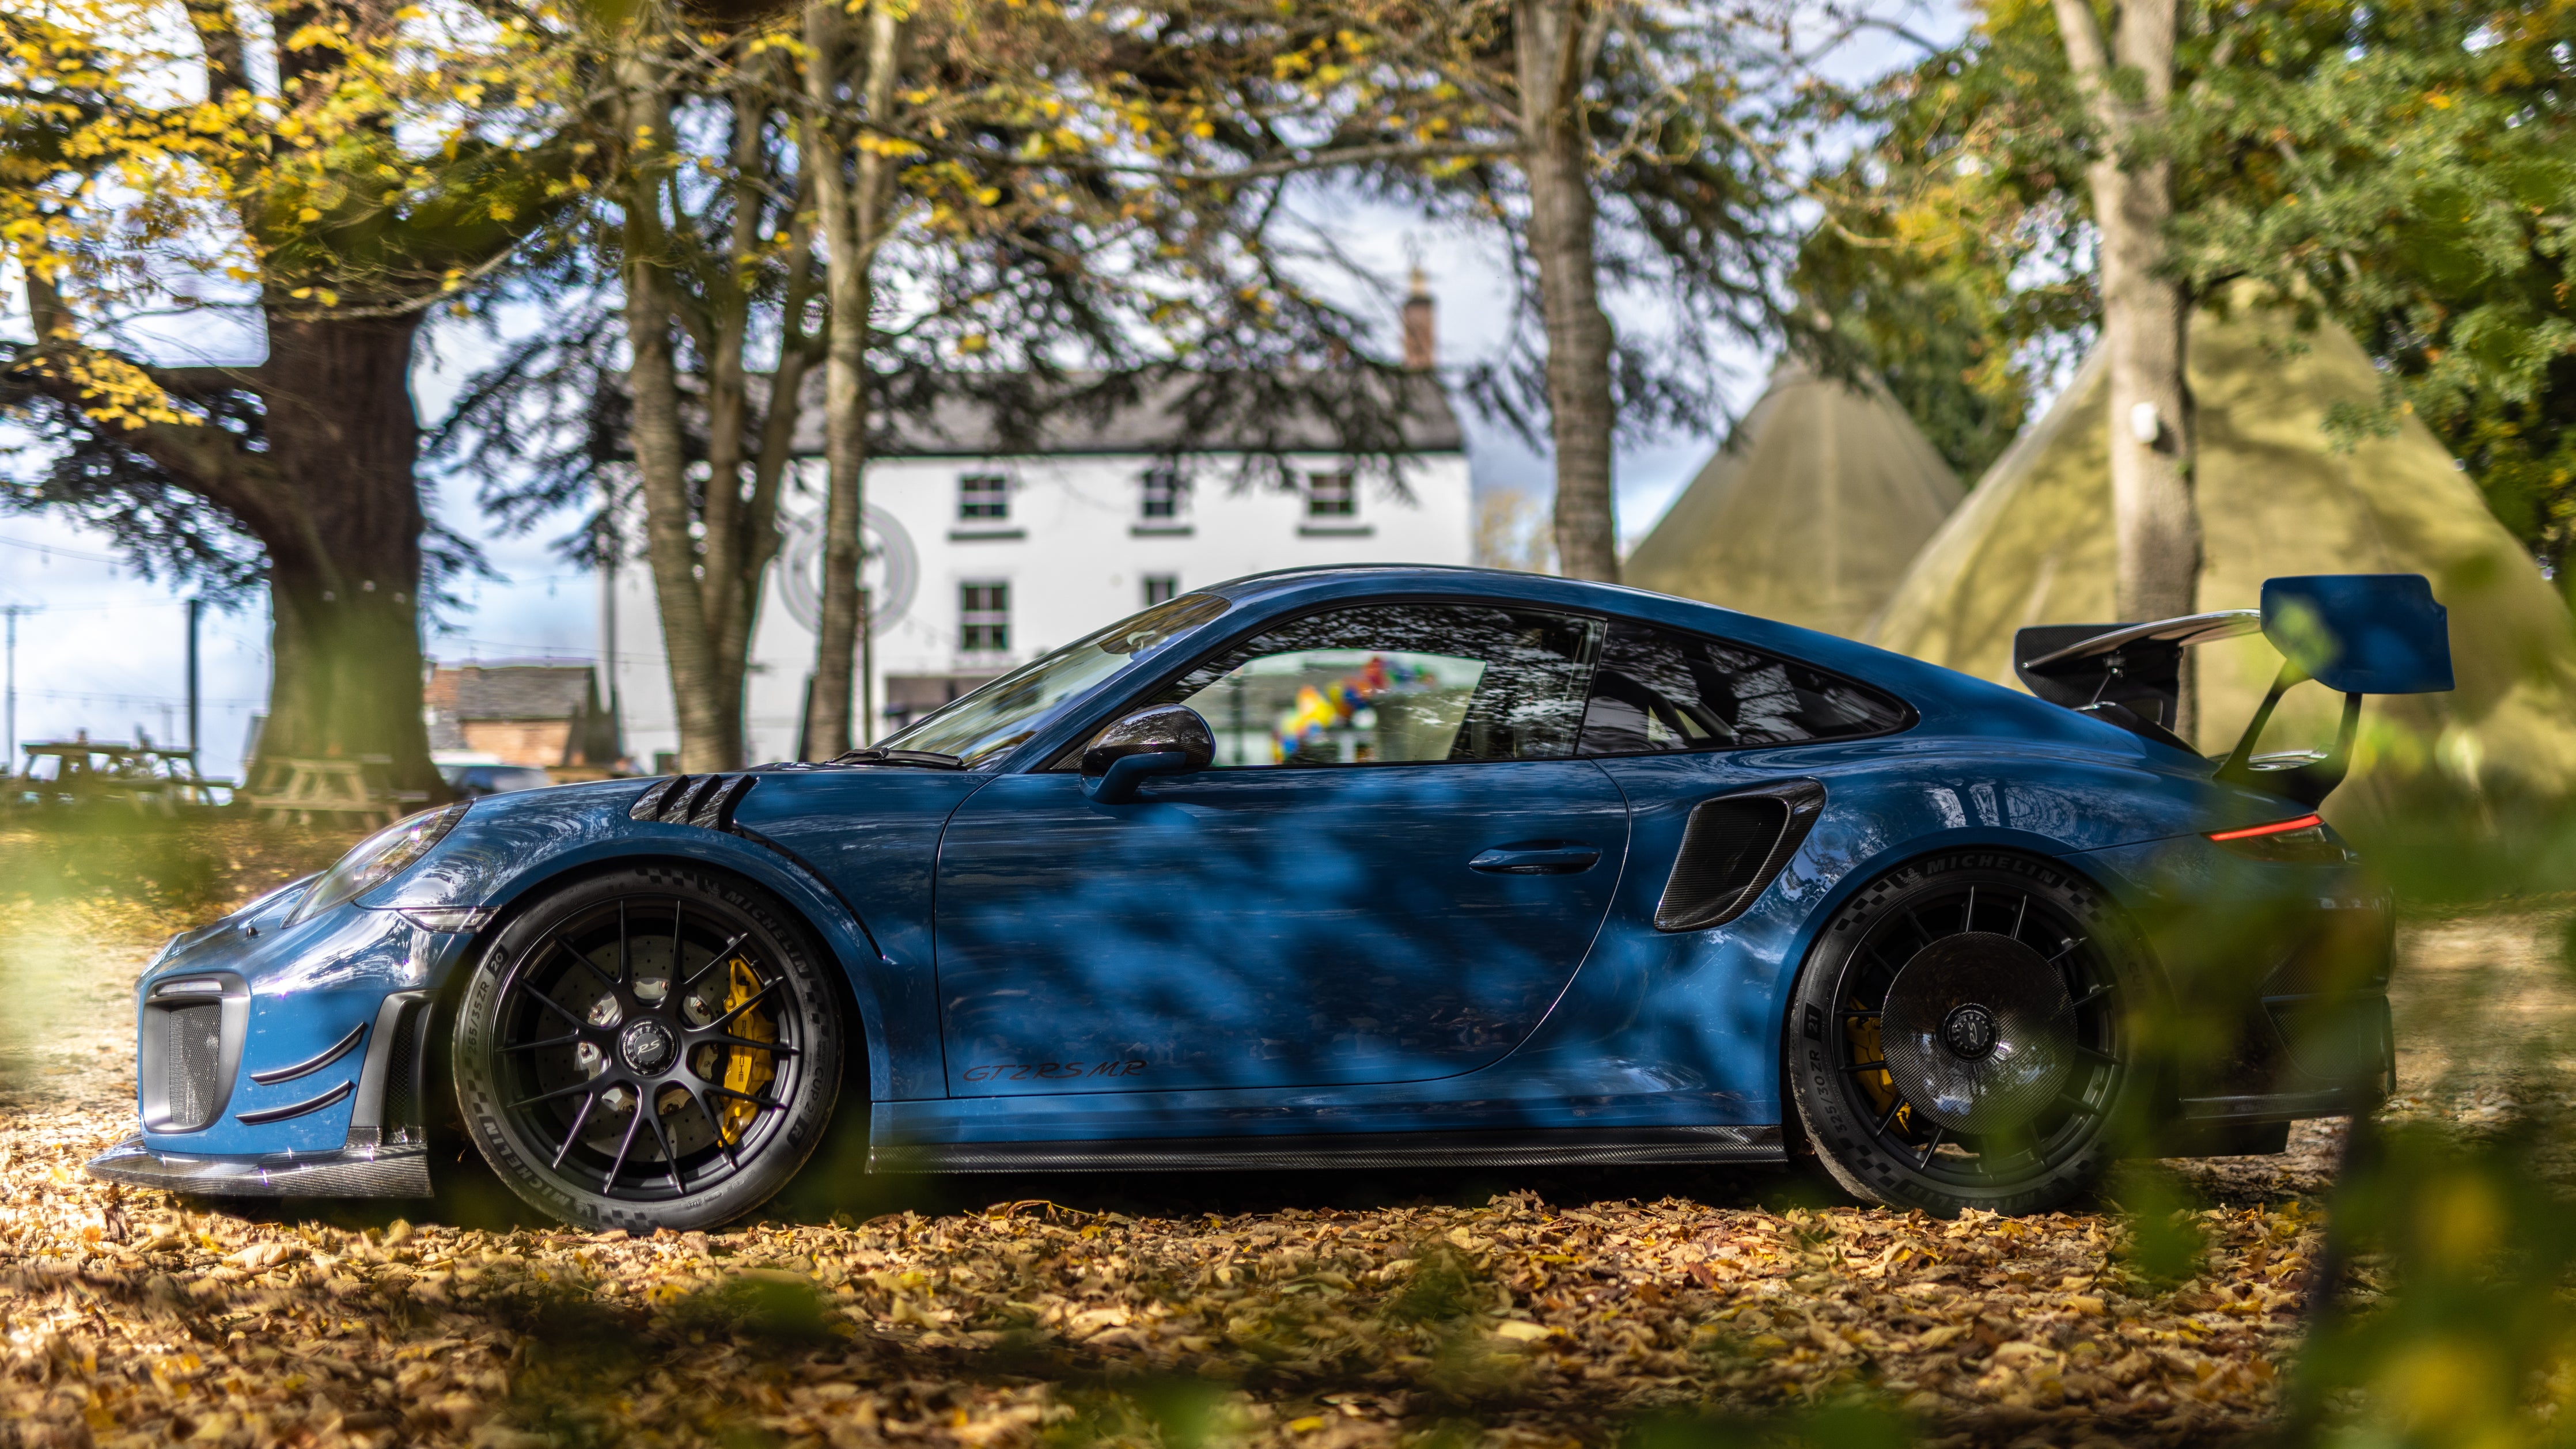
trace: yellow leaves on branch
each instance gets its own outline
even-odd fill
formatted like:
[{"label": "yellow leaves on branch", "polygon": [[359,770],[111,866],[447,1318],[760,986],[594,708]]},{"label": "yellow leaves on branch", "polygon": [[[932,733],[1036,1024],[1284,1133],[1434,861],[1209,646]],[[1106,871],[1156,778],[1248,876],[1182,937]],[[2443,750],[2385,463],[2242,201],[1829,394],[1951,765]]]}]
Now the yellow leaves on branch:
[{"label": "yellow leaves on branch", "polygon": [[58,356],[40,357],[34,365],[40,370],[77,385],[83,410],[95,421],[133,431],[154,423],[186,424],[196,421],[175,406],[165,391],[143,369],[111,354],[75,349]]},{"label": "yellow leaves on branch", "polygon": [[[492,150],[554,134],[575,92],[572,57],[543,23],[515,16],[462,19],[454,9],[405,3],[385,30],[343,19],[299,25],[277,42],[306,69],[276,85],[216,86],[194,33],[172,23],[165,0],[48,0],[39,6],[0,6],[0,135],[44,136],[42,148],[0,147],[0,225],[21,214],[53,217],[41,247],[64,272],[65,291],[83,311],[166,302],[174,270],[237,283],[258,280],[275,248],[299,245],[298,279],[349,288],[358,272],[382,272],[383,261],[336,256],[334,242],[305,231],[328,218],[405,212],[457,184],[482,192]],[[469,194],[456,213],[504,223],[525,212],[535,190],[500,199]],[[11,249],[26,254],[30,239],[12,234]],[[577,177],[551,179],[561,190],[581,187]]]}]

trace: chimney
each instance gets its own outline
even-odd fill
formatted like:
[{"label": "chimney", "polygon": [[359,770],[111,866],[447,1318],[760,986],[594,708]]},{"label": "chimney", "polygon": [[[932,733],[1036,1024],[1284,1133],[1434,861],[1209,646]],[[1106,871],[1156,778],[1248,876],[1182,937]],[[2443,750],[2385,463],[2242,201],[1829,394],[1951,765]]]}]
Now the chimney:
[{"label": "chimney", "polygon": [[1429,371],[1435,364],[1435,316],[1434,305],[1423,270],[1417,265],[1411,273],[1409,294],[1402,307],[1401,320],[1404,364],[1410,370]]}]

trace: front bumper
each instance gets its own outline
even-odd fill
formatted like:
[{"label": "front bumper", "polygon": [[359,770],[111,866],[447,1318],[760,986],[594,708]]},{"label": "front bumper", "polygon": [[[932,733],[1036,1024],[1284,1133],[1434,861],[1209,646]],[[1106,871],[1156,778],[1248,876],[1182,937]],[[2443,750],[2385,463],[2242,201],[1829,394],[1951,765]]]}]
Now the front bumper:
[{"label": "front bumper", "polygon": [[263,906],[181,939],[155,963],[138,989],[138,1106],[143,1131],[88,1164],[97,1179],[209,1196],[423,1196],[430,1192],[424,1138],[433,1009],[439,986],[472,938],[423,928],[394,913],[346,906],[292,927],[282,919],[292,900]]},{"label": "front bumper", "polygon": [[123,1185],[210,1196],[419,1198],[433,1195],[425,1146],[417,1142],[378,1145],[353,1142],[337,1150],[311,1154],[284,1153],[261,1157],[199,1156],[152,1149],[138,1132],[85,1165],[91,1177]]},{"label": "front bumper", "polygon": [[337,1145],[237,1154],[190,1149],[167,1138],[154,1145],[148,1132],[135,1134],[86,1165],[90,1176],[122,1184],[213,1196],[308,1197],[422,1197],[432,1195],[426,1158],[425,1100],[431,992],[413,991],[385,995],[363,1037],[364,1050],[342,1088],[321,1095],[330,1102],[348,1102],[349,1124]]}]

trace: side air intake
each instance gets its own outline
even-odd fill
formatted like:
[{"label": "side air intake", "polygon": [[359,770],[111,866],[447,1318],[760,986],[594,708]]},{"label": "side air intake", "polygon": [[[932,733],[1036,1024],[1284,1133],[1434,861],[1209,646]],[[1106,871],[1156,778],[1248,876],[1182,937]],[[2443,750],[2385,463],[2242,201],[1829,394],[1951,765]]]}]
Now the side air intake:
[{"label": "side air intake", "polygon": [[1700,931],[1731,921],[1748,909],[1786,865],[1821,811],[1826,792],[1818,782],[1799,779],[1706,800],[1693,809],[1686,826],[1684,839],[1654,916],[1657,929],[1668,932]]},{"label": "side air intake", "polygon": [[751,774],[713,774],[702,776],[676,775],[654,783],[630,806],[629,815],[634,819],[724,831],[731,829],[735,808],[758,780]]}]

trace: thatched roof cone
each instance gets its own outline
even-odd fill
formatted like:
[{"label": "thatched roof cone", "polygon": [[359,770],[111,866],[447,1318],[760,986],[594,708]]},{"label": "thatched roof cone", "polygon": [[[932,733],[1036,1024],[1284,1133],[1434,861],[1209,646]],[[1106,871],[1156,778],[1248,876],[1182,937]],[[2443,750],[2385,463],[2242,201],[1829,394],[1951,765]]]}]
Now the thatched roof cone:
[{"label": "thatched roof cone", "polygon": [[1775,370],[1766,392],[1624,563],[1624,582],[1854,638],[1861,633],[1911,559],[1963,496],[1956,478],[1905,412],[1879,385],[1857,387],[1819,377],[1792,361]]},{"label": "thatched roof cone", "polygon": [[[2198,451],[2195,486],[2205,542],[2198,608],[2256,608],[2266,576],[2336,572],[2421,572],[2450,611],[2456,692],[2369,701],[2354,780],[2336,800],[2348,812],[2411,780],[2518,802],[2576,795],[2576,631],[2565,604],[2428,428],[2408,413],[2396,433],[2338,452],[2323,427],[2334,404],[2376,402],[2379,376],[2352,337],[2330,323],[2303,333],[2282,310],[2241,306],[2194,316],[2189,351]],[[1988,474],[1914,561],[1867,636],[1873,643],[2015,687],[2010,655],[2013,632],[2029,624],[2112,622],[2114,550],[2107,467],[2107,380],[2097,356]],[[2213,752],[2231,745],[2277,669],[2278,655],[2257,636],[2202,649],[2197,745]],[[2261,744],[2264,750],[2323,746],[2340,701],[2316,684],[2292,691]]]}]

